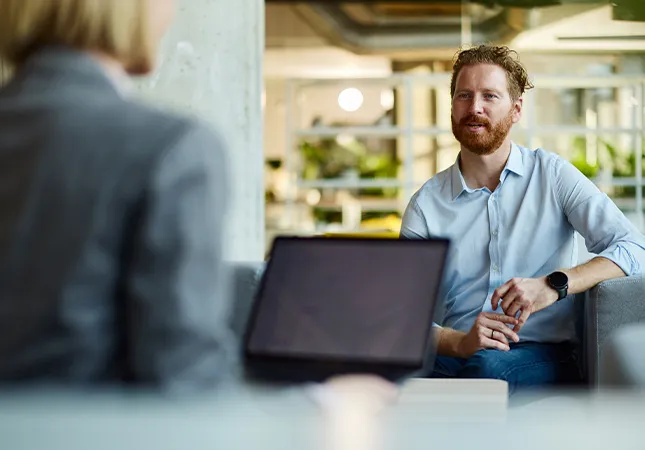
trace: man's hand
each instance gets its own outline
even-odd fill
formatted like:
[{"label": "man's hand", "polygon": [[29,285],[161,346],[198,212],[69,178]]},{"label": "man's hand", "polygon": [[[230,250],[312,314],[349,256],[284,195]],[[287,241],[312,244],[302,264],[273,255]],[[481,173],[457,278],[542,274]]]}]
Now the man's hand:
[{"label": "man's hand", "polygon": [[516,317],[519,311],[518,323],[514,326],[514,331],[517,332],[523,327],[530,315],[547,307],[553,304],[557,301],[558,296],[557,292],[548,285],[545,277],[539,278],[513,278],[495,290],[491,299],[492,308],[496,310],[501,301],[501,308],[507,316]]},{"label": "man's hand", "polygon": [[518,320],[514,317],[497,313],[484,312],[479,314],[472,328],[461,340],[458,347],[458,351],[462,358],[467,358],[482,349],[491,348],[506,351],[510,350],[509,343],[509,339],[515,342],[519,342],[519,338],[517,334],[506,325],[508,324],[517,325]]}]

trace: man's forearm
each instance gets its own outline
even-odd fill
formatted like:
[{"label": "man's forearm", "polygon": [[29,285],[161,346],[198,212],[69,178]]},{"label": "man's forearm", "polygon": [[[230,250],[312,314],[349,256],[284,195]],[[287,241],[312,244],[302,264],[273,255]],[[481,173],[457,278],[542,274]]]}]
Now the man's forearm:
[{"label": "man's forearm", "polygon": [[466,335],[466,333],[448,328],[433,328],[435,335],[435,341],[437,344],[437,354],[439,355],[453,357],[463,357],[460,351],[460,343]]},{"label": "man's forearm", "polygon": [[601,282],[611,279],[623,277],[627,274],[614,262],[604,257],[596,257],[588,262],[570,269],[561,270],[569,277],[569,281],[568,294],[575,294],[589,290]]}]

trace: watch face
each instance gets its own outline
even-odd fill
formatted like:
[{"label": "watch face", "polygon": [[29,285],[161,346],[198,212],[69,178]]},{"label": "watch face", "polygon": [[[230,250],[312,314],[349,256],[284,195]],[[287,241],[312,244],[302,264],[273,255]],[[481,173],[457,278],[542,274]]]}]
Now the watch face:
[{"label": "watch face", "polygon": [[549,275],[549,281],[552,286],[556,288],[564,288],[568,283],[568,277],[562,272],[553,272],[553,273]]}]

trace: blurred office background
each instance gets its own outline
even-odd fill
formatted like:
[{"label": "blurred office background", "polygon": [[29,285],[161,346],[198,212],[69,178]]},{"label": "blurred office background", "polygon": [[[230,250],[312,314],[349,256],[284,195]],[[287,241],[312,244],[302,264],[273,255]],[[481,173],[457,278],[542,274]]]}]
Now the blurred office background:
[{"label": "blurred office background", "polygon": [[[460,148],[451,133],[449,80],[453,57],[461,46],[484,43],[505,44],[518,51],[536,87],[525,95],[523,119],[512,131],[516,143],[534,149],[540,147],[566,157],[607,193],[641,230],[645,230],[642,178],[645,100],[645,0],[454,0],[326,1],[244,0],[228,1],[178,0],[178,17],[162,48],[159,68],[154,75],[136,83],[137,92],[153,101],[195,114],[222,129],[230,151],[231,197],[228,255],[235,260],[257,261],[263,257],[274,236],[281,234],[319,234],[333,232],[398,232],[406,202],[424,181],[453,163]],[[0,62],[0,81],[10,77],[9,69]]]},{"label": "blurred office background", "polygon": [[523,119],[513,132],[516,143],[534,149],[540,147],[566,157],[606,192],[642,231],[643,227],[643,183],[642,179],[645,70],[645,3],[641,0],[594,1],[590,0],[421,0],[356,2],[266,2],[263,107],[264,129],[264,176],[266,208],[266,246],[277,233],[315,234],[333,232],[398,232],[402,213],[411,195],[430,177],[454,163],[459,147],[450,130],[450,72],[454,55],[461,45],[485,43],[505,44],[518,51],[536,87],[525,95]]}]

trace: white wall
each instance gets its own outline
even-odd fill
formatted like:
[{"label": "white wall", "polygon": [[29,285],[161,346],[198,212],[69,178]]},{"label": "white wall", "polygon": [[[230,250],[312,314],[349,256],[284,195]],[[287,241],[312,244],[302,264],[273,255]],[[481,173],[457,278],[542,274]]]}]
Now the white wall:
[{"label": "white wall", "polygon": [[[632,51],[642,52],[645,47],[645,22],[617,21],[612,20],[612,5],[606,5],[571,16],[563,15],[564,10],[559,7],[539,9],[537,13],[549,17],[545,24],[519,34],[516,38],[512,40],[509,46],[519,51],[560,52],[574,53],[579,52],[597,53],[602,52],[609,52],[614,53]],[[603,37],[613,37],[610,39],[603,39]],[[573,4],[567,9],[572,10]],[[583,5],[580,9],[586,9]]]},{"label": "white wall", "polygon": [[323,47],[289,48],[268,48],[265,52],[263,69],[265,78],[273,79],[280,78],[349,78],[382,77],[391,74],[391,60],[384,56],[357,55],[337,47],[324,46]]}]

